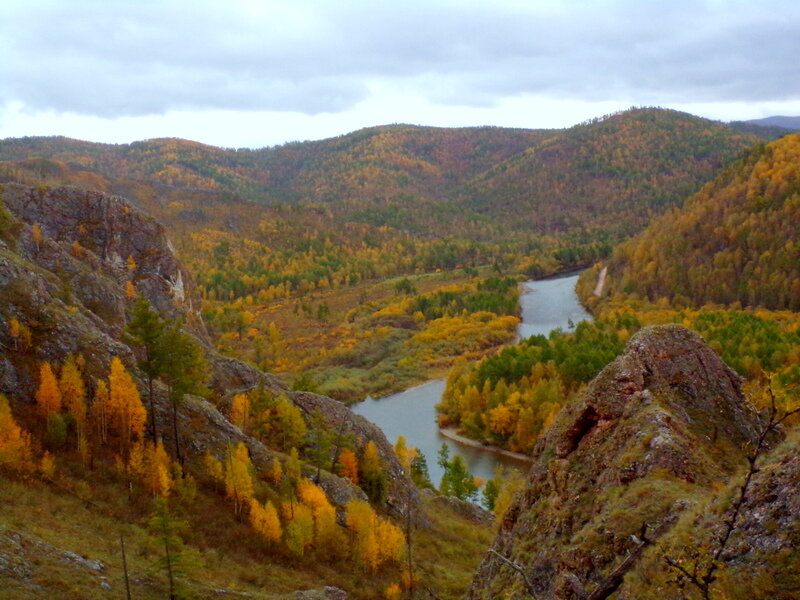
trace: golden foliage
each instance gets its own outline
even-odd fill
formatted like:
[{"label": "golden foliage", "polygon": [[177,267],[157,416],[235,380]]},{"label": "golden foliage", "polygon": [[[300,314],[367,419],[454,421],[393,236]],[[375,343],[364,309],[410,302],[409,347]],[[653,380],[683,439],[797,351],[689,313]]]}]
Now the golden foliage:
[{"label": "golden foliage", "polygon": [[231,408],[230,421],[244,432],[247,433],[248,429],[250,413],[250,402],[249,397],[245,394],[236,394],[233,398]]},{"label": "golden foliage", "polygon": [[165,497],[169,496],[174,487],[174,482],[171,471],[171,460],[164,447],[163,442],[160,438],[157,443],[146,442],[144,445],[144,454],[140,470],[137,474],[141,477],[146,488],[151,495]]},{"label": "golden foliage", "polygon": [[97,436],[101,443],[105,444],[108,438],[109,416],[109,406],[110,398],[107,383],[103,380],[97,380],[94,398],[91,408],[91,416]]},{"label": "golden foliage", "polygon": [[253,496],[254,486],[251,472],[252,466],[247,448],[244,443],[240,442],[234,446],[228,448],[225,461],[225,484],[226,494],[234,503],[234,510],[238,515]]},{"label": "golden foliage", "polygon": [[109,423],[120,438],[121,447],[126,453],[132,439],[139,439],[143,436],[147,415],[146,410],[141,401],[139,392],[132,378],[118,357],[113,357],[111,363],[109,378],[109,390],[108,411]]},{"label": "golden foliage", "polygon": [[85,429],[87,412],[86,403],[86,392],[84,382],[74,357],[70,355],[62,366],[59,382],[59,388],[63,405],[75,425],[77,435],[79,441],[85,437]]},{"label": "golden foliage", "polygon": [[402,592],[400,586],[396,583],[391,583],[386,589],[384,595],[386,600],[400,600]]},{"label": "golden foliage", "polygon": [[358,460],[356,454],[350,448],[344,448],[339,455],[339,474],[343,477],[348,478],[353,484],[358,485],[359,481],[358,472]]},{"label": "golden foliage", "polygon": [[405,537],[401,530],[390,521],[378,516],[367,502],[356,500],[350,500],[346,507],[346,524],[353,534],[354,538],[353,554],[357,563],[370,572],[376,572],[381,565],[388,562],[400,562],[403,557]]},{"label": "golden foliage", "polygon": [[410,474],[412,461],[419,457],[419,453],[416,448],[407,446],[406,438],[404,436],[400,435],[397,440],[394,449],[400,463],[407,474]]},{"label": "golden foliage", "polygon": [[294,504],[286,515],[285,538],[288,549],[294,554],[302,557],[313,542],[314,536],[314,522],[312,510],[307,506],[303,504]]},{"label": "golden foliage", "polygon": [[249,503],[250,508],[249,519],[252,528],[269,542],[273,544],[279,542],[282,536],[282,529],[277,511],[272,503],[268,501],[264,504],[255,499],[251,499]]},{"label": "golden foliage", "polygon": [[41,459],[39,469],[41,474],[44,479],[51,481],[55,480],[56,469],[56,465],[54,456],[48,452],[45,451]]},{"label": "golden foliage", "polygon": [[283,469],[281,463],[277,457],[274,457],[271,462],[268,470],[267,475],[270,481],[274,484],[280,483],[283,477]]},{"label": "golden foliage", "polygon": [[18,319],[12,317],[9,321],[9,334],[13,340],[15,350],[27,351],[31,347],[32,341],[31,332],[28,327],[20,323]]},{"label": "golden foliage", "polygon": [[31,228],[31,234],[32,240],[36,246],[37,250],[39,250],[43,239],[43,234],[42,229],[39,223],[34,223]]},{"label": "golden foliage", "polygon": [[221,462],[208,450],[204,456],[204,462],[209,475],[216,483],[223,484],[225,481],[225,470]]},{"label": "golden foliage", "polygon": [[125,291],[126,299],[130,301],[135,300],[138,296],[136,289],[132,281],[127,281],[125,285]]},{"label": "golden foliage", "polygon": [[40,382],[35,395],[39,415],[46,420],[50,415],[61,413],[62,400],[61,395],[57,381],[49,362],[43,362],[40,366]]},{"label": "golden foliage", "polygon": [[0,467],[7,467],[20,471],[25,471],[31,468],[31,457],[30,436],[19,427],[12,414],[8,400],[4,395],[0,393]]}]

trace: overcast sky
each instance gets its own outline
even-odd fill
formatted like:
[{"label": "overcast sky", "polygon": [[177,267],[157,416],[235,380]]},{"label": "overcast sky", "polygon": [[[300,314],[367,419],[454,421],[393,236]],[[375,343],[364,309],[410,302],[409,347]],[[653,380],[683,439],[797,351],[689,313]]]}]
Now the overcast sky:
[{"label": "overcast sky", "polygon": [[261,147],[290,141],[329,137],[367,126],[397,122],[442,126],[492,125],[522,127],[561,127],[636,105],[670,107],[721,120],[757,118],[777,114],[800,115],[800,1],[724,0],[551,0],[291,0],[0,0],[0,138],[30,135],[60,135],[102,142],[123,142],[156,137],[180,137],[227,147]]}]

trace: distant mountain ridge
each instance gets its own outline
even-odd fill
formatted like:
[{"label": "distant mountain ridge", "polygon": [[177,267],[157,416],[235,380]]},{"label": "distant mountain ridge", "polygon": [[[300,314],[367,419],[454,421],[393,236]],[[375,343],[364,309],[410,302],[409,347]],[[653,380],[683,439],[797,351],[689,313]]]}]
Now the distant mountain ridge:
[{"label": "distant mountain ridge", "polygon": [[36,158],[62,162],[69,169],[102,175],[116,188],[135,192],[139,181],[153,186],[230,195],[258,203],[324,206],[336,220],[391,227],[437,238],[448,235],[475,240],[506,240],[534,235],[572,236],[574,243],[585,244],[588,239],[617,241],[643,228],[650,218],[694,192],[722,167],[759,141],[755,136],[740,133],[724,125],[669,109],[633,109],[563,130],[530,130],[489,127],[451,129],[398,125],[368,128],[328,140],[293,143],[257,150],[228,150],[176,139],[158,139],[124,145],[95,144],[60,138],[20,138],[0,141],[0,161],[17,162]]},{"label": "distant mountain ridge", "polygon": [[775,127],[780,127],[796,131],[800,131],[800,116],[772,116],[763,118],[747,120],[746,123],[749,123],[762,126]]}]

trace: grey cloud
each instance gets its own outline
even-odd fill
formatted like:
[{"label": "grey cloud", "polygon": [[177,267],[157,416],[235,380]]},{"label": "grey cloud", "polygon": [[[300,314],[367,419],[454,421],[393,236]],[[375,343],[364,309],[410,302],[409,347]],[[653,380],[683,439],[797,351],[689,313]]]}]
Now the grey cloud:
[{"label": "grey cloud", "polygon": [[262,15],[246,15],[235,3],[55,1],[0,8],[0,101],[18,101],[30,108],[109,116],[153,114],[181,108],[223,108],[235,110],[288,110],[309,113],[344,111],[369,95],[366,81],[380,81],[427,95],[435,103],[488,106],[505,97],[531,93],[592,100],[610,100],[633,97],[659,102],[799,99],[800,2],[657,2],[622,0],[592,3],[448,2],[314,2],[272,3]]}]

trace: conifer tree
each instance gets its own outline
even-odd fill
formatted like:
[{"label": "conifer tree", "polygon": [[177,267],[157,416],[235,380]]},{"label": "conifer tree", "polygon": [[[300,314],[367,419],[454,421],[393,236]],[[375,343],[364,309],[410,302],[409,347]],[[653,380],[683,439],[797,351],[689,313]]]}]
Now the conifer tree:
[{"label": "conifer tree", "polygon": [[261,535],[268,541],[274,544],[280,541],[283,533],[279,517],[277,511],[272,503],[267,501],[264,505],[254,499],[250,499],[250,522],[253,529]]},{"label": "conifer tree", "polygon": [[270,480],[273,484],[279,484],[283,477],[283,469],[280,462],[277,457],[274,457],[270,463],[270,467],[267,474]]},{"label": "conifer tree", "polygon": [[135,287],[132,281],[127,281],[125,285],[125,291],[126,299],[132,301],[136,299],[138,295]]},{"label": "conifer tree", "polygon": [[379,503],[384,500],[388,491],[388,477],[386,471],[385,465],[374,442],[371,439],[364,447],[363,455],[361,461],[361,485],[370,500],[374,503]]},{"label": "conifer tree", "polygon": [[358,460],[356,454],[348,448],[346,448],[341,453],[339,457],[339,474],[343,477],[348,478],[353,484],[357,485],[359,484],[358,471]]},{"label": "conifer tree", "polygon": [[249,426],[250,406],[250,402],[249,397],[245,394],[237,394],[232,398],[230,421],[239,428],[246,434]]},{"label": "conifer tree", "polygon": [[335,439],[333,434],[329,428],[326,419],[319,410],[315,410],[311,416],[311,426],[308,430],[307,436],[308,444],[306,455],[311,463],[317,465],[317,472],[315,480],[319,481],[323,465],[328,465],[332,454]]},{"label": "conifer tree", "polygon": [[60,413],[62,405],[61,393],[59,389],[58,383],[49,362],[43,362],[40,366],[40,382],[35,395],[38,410],[41,417],[47,420],[51,415]]},{"label": "conifer tree", "polygon": [[109,425],[109,403],[110,401],[108,387],[105,380],[97,380],[94,398],[91,408],[91,415],[97,435],[102,445],[107,442]]},{"label": "conifer tree", "polygon": [[235,446],[228,448],[225,466],[225,481],[226,495],[234,501],[234,512],[239,515],[243,507],[247,505],[252,497],[254,488],[251,473],[251,462],[247,448],[244,443],[240,442]]},{"label": "conifer tree", "polygon": [[160,338],[160,347],[163,354],[159,377],[167,384],[172,408],[172,422],[176,456],[179,462],[183,461],[180,445],[177,414],[178,407],[186,394],[206,395],[207,391],[205,385],[208,375],[208,367],[204,357],[202,348],[191,335],[182,331],[182,323],[176,320],[166,326]]},{"label": "conifer tree", "polygon": [[154,310],[146,299],[142,298],[134,304],[131,313],[131,318],[125,330],[124,339],[130,345],[141,350],[142,358],[136,363],[140,370],[147,376],[148,390],[148,401],[150,408],[150,428],[152,440],[156,440],[158,436],[155,418],[153,383],[163,369],[163,364],[166,359],[162,341],[165,325],[163,318]]},{"label": "conifer tree", "polygon": [[472,500],[477,496],[478,488],[462,457],[458,455],[449,460],[449,450],[446,444],[443,443],[440,449],[438,463],[444,470],[444,474],[440,483],[439,491],[445,495],[451,495],[456,497],[461,500]]},{"label": "conifer tree", "polygon": [[127,457],[132,439],[140,439],[143,434],[147,415],[146,410],[141,402],[138,390],[133,380],[118,357],[113,357],[111,363],[109,378],[109,421],[119,436],[120,450],[125,458]]},{"label": "conifer tree", "polygon": [[307,433],[307,429],[300,410],[285,395],[281,394],[266,401],[267,408],[261,412],[259,427],[262,434],[266,436],[271,446],[285,452],[291,448],[302,444]]},{"label": "conifer tree", "polygon": [[292,447],[289,452],[289,455],[286,464],[286,474],[289,481],[293,484],[299,480],[301,475],[301,463],[298,451],[296,447]]},{"label": "conifer tree", "polygon": [[16,470],[23,471],[31,469],[31,459],[30,436],[20,428],[13,417],[7,398],[0,393],[0,468],[7,467]]},{"label": "conifer tree", "polygon": [[69,355],[62,367],[59,385],[63,405],[66,410],[75,429],[78,446],[85,439],[86,411],[86,391],[82,376],[78,368],[74,357]]},{"label": "conifer tree", "polygon": [[184,597],[183,579],[194,571],[197,567],[197,557],[195,553],[186,548],[180,535],[186,528],[186,524],[174,518],[170,515],[168,503],[164,498],[157,498],[155,502],[155,510],[149,521],[149,529],[152,535],[158,538],[164,549],[164,556],[159,560],[159,564],[163,567],[167,575],[169,595],[169,600],[175,600],[180,597]]}]

